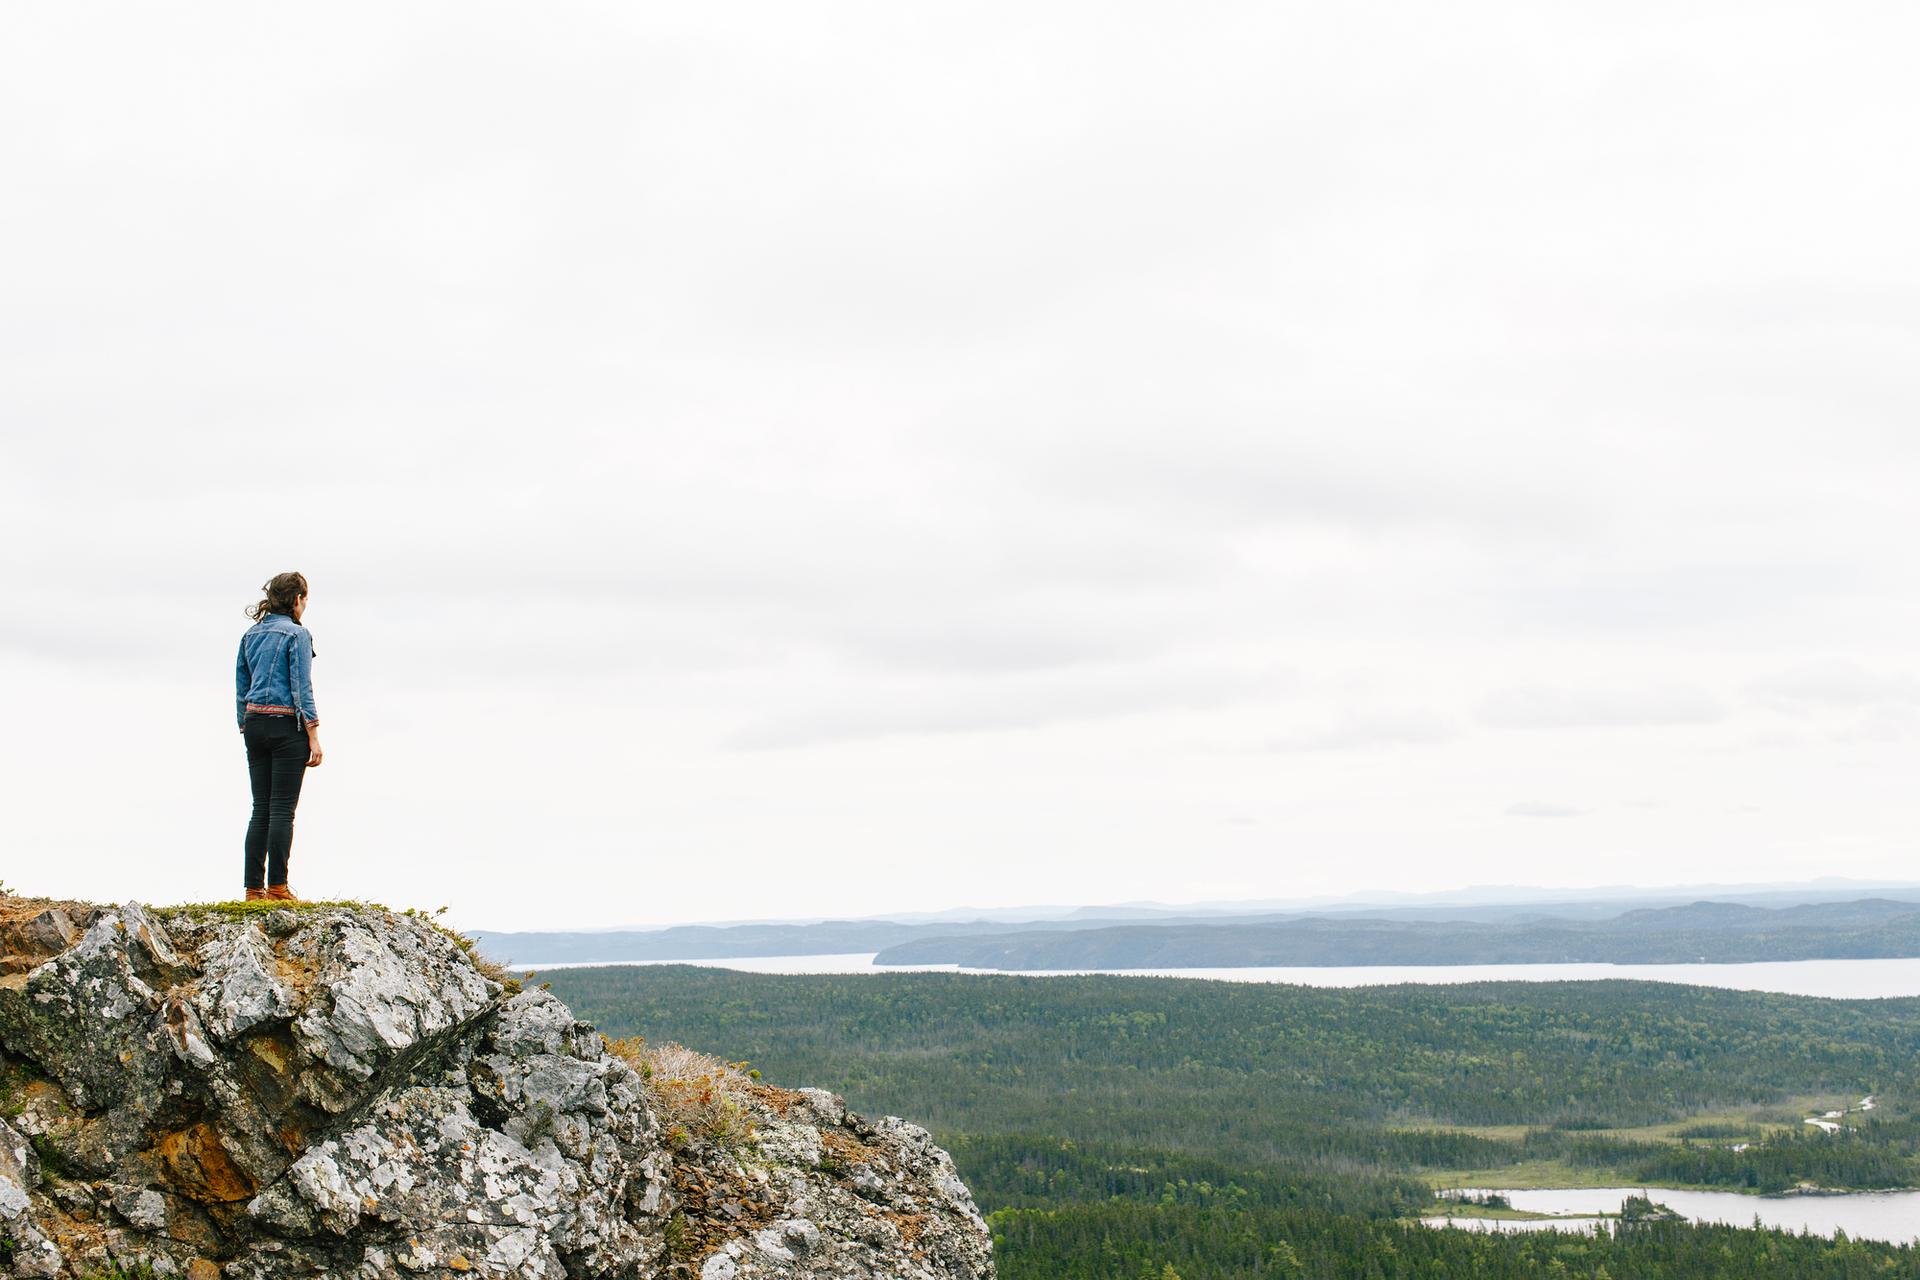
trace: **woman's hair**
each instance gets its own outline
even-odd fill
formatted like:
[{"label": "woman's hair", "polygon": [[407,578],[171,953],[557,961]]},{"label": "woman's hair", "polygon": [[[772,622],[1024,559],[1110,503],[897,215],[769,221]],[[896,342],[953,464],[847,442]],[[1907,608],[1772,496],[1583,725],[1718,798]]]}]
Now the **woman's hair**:
[{"label": "woman's hair", "polygon": [[247,616],[257,621],[269,614],[277,613],[291,616],[296,601],[308,593],[308,582],[300,572],[285,572],[276,575],[261,588],[265,597],[245,610]]}]

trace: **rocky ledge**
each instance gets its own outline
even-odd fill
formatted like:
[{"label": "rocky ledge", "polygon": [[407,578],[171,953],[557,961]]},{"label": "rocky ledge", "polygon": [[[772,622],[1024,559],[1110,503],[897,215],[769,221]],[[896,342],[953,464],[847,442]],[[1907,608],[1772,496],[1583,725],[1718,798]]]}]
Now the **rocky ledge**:
[{"label": "rocky ledge", "polygon": [[712,1060],[609,1043],[545,990],[512,991],[429,918],[360,906],[154,910],[0,898],[0,1275],[74,1278],[149,1274],[202,1280],[292,1277],[834,1277],[990,1280],[990,1238],[967,1190],[925,1130],[895,1118],[866,1120],[826,1091],[775,1089]]}]

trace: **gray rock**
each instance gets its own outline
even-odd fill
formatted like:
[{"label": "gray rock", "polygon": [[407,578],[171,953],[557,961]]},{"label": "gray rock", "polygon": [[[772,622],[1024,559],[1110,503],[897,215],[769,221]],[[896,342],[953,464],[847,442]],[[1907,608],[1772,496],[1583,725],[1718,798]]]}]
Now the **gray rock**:
[{"label": "gray rock", "polygon": [[265,1022],[290,1018],[294,1010],[294,993],[275,971],[271,949],[258,929],[250,924],[206,946],[200,956],[205,970],[193,1003],[205,1028],[218,1041],[227,1042]]},{"label": "gray rock", "polygon": [[56,1246],[38,1229],[35,1200],[32,1193],[40,1184],[38,1161],[28,1140],[4,1120],[0,1120],[0,1234],[12,1240],[14,1245],[13,1273],[23,1277],[50,1277],[59,1275],[66,1261]]},{"label": "gray rock", "polygon": [[[160,1042],[154,1033],[153,1016],[161,1003],[157,992],[141,974],[156,975],[164,960],[177,961],[160,928],[134,903],[129,908],[101,913],[75,944],[32,969],[19,989],[0,989],[0,1039],[11,1051],[34,1061],[82,1108],[93,1111],[143,1097],[157,1088],[164,1073]],[[161,939],[161,954],[141,954]]]},{"label": "gray rock", "polygon": [[313,961],[316,970],[306,1004],[292,1021],[296,1043],[309,1059],[330,1069],[308,1073],[308,1100],[333,1113],[350,1109],[364,1094],[363,1086],[387,1068],[490,1007],[499,989],[471,964],[448,963],[446,938],[417,918],[342,911],[329,912],[318,924],[288,938],[284,950]]},{"label": "gray rock", "polygon": [[[47,1083],[13,1126],[0,1121],[0,1227],[16,1241],[15,1274],[69,1280],[120,1264],[198,1280],[280,1280],[284,1277],[653,1277],[685,1263],[705,1280],[847,1279],[992,1280],[987,1230],[948,1160],[922,1128],[891,1118],[869,1123],[825,1091],[789,1092],[737,1078],[731,1084],[753,1127],[731,1147],[683,1133],[667,1144],[654,1089],[549,992],[504,996],[451,937],[421,918],[357,908],[293,908],[235,919],[219,913],[160,915],[133,904],[94,911],[85,926],[36,925],[48,953],[0,987],[0,1049]],[[59,1148],[58,1174],[40,1168],[28,1131]]]},{"label": "gray rock", "polygon": [[149,1188],[122,1185],[106,1187],[109,1201],[115,1210],[128,1224],[148,1232],[163,1232],[167,1223],[166,1202],[163,1194]]}]

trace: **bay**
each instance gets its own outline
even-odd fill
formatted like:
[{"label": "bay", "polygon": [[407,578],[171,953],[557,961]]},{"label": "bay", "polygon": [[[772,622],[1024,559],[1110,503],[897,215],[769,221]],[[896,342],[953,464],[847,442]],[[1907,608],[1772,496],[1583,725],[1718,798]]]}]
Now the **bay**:
[{"label": "bay", "polygon": [[[1511,981],[1552,982],[1618,979],[1662,982],[1845,1000],[1920,996],[1920,958],[1880,959],[1832,959],[1726,964],[1615,965],[1602,963],[1435,966],[1127,969],[1020,971],[966,969],[955,965],[875,966],[873,953],[615,962],[620,965],[682,964],[768,974],[877,974],[911,972],[953,972],[1058,977],[1092,973],[1338,987],[1402,984],[1450,984]],[[526,966],[538,969],[596,967],[584,964]]]},{"label": "bay", "polygon": [[1590,1215],[1619,1212],[1627,1196],[1644,1195],[1697,1222],[1751,1227],[1757,1219],[1762,1226],[1829,1236],[1841,1229],[1854,1238],[1906,1244],[1920,1239],[1920,1190],[1817,1195],[1754,1196],[1728,1192],[1655,1187],[1494,1190],[1518,1210],[1567,1216],[1561,1218],[1520,1220],[1430,1217],[1428,1223],[1485,1231],[1542,1230],[1590,1231],[1598,1219]]}]

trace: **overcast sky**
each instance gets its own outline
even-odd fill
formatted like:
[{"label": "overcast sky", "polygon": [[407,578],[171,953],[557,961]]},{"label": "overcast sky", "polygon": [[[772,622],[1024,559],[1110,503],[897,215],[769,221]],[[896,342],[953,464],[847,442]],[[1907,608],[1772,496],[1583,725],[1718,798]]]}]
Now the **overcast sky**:
[{"label": "overcast sky", "polygon": [[10,5],[0,26],[0,881],[33,892],[177,902],[236,893],[248,789],[229,698],[242,609],[274,571],[307,573],[326,764],[307,778],[292,863],[296,891],[452,908],[459,924],[503,928],[867,913],[973,904],[1258,898],[1369,889],[1920,876],[1920,434],[1919,11],[1904,3],[625,4]]}]

